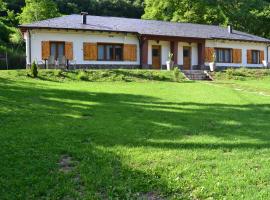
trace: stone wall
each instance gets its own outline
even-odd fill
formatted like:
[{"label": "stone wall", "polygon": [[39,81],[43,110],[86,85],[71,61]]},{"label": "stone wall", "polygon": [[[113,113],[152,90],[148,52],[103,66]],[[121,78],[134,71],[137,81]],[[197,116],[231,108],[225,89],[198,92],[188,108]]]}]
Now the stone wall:
[{"label": "stone wall", "polygon": [[[55,65],[51,65],[47,66],[47,69],[68,69],[72,70],[79,69],[139,69],[140,67],[140,65],[90,65],[85,64],[81,65],[69,65],[68,67],[64,65],[56,66]],[[45,65],[43,64],[44,65],[39,65],[37,66],[41,69],[45,69]],[[29,66],[31,65],[27,65],[27,68],[31,67]]]}]

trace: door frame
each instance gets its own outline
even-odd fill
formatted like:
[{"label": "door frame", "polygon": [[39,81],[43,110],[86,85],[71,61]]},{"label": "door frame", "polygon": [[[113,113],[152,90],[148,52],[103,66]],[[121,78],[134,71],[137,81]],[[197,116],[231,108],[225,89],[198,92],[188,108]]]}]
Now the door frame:
[{"label": "door frame", "polygon": [[[159,70],[163,69],[162,68],[162,45],[153,45],[151,46],[152,50],[151,52],[152,60],[152,69]],[[159,56],[160,58],[159,57],[160,63],[160,64],[159,68],[154,68],[153,65],[153,50],[154,48],[152,47],[158,47],[160,52]]]},{"label": "door frame", "polygon": [[191,70],[192,66],[192,47],[190,46],[183,46],[183,66],[184,70],[186,70],[188,69],[185,69],[185,60],[184,53],[185,49],[188,49],[189,51],[189,61],[190,59],[189,65],[189,69],[188,70]]}]

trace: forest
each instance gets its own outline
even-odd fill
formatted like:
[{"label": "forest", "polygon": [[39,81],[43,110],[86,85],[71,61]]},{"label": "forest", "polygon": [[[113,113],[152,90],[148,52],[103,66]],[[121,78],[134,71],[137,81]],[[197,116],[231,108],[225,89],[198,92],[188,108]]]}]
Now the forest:
[{"label": "forest", "polygon": [[91,15],[108,16],[114,16],[134,18],[152,19],[179,22],[185,22],[205,24],[210,24],[223,26],[232,25],[235,29],[268,38],[270,38],[270,0],[178,0],[53,0],[0,0],[0,55],[4,52],[8,52],[10,64],[12,66],[23,66],[24,58],[24,42],[20,32],[17,28],[19,24],[24,24],[36,21],[70,14],[79,13],[84,10]]}]

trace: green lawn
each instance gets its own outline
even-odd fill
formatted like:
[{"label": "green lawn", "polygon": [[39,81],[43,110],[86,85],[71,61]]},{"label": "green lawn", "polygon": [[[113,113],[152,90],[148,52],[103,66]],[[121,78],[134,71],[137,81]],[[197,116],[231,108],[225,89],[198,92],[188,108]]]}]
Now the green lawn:
[{"label": "green lawn", "polygon": [[23,199],[61,199],[65,200],[76,199],[199,199],[270,199],[270,79],[238,81],[194,82],[183,82],[179,83],[155,81],[117,82],[57,81],[34,79],[16,75],[18,73],[1,71],[0,77],[0,200]]}]

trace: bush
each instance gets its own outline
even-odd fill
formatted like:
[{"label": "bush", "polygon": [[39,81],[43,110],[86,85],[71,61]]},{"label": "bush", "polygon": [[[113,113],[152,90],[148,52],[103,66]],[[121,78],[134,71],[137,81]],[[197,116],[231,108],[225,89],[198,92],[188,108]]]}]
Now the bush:
[{"label": "bush", "polygon": [[35,78],[37,78],[38,74],[38,68],[35,62],[33,62],[31,66],[31,75]]},{"label": "bush", "polygon": [[[177,71],[175,77],[173,71],[168,71],[162,70],[164,71],[148,70],[91,70],[80,70],[68,71],[56,69],[46,70],[38,69],[38,76],[40,79],[47,80],[63,82],[64,81],[77,81],[100,82],[111,82],[118,81],[131,82],[154,81],[162,81],[173,82],[177,81],[180,82],[186,80],[185,76],[180,72],[182,71]],[[27,76],[33,77],[30,69],[29,68]],[[25,72],[23,74],[25,77]]]},{"label": "bush", "polygon": [[178,67],[174,67],[173,71],[174,77],[174,81],[176,82],[180,82],[180,71]]},{"label": "bush", "polygon": [[78,80],[88,81],[89,79],[89,78],[86,72],[81,70],[81,72],[80,70],[77,76]]},{"label": "bush", "polygon": [[54,76],[61,77],[62,75],[62,70],[55,70],[54,72]]},{"label": "bush", "polygon": [[260,79],[270,76],[270,70],[268,69],[251,69],[244,67],[240,67],[242,68],[228,68],[227,70],[219,72],[214,72],[210,74],[215,77],[214,78],[214,79],[219,80],[241,80],[256,79]]},{"label": "bush", "polygon": [[238,69],[234,69],[233,72],[233,76],[248,77],[252,76],[252,74],[253,72],[249,69],[242,67]]},{"label": "bush", "polygon": [[230,68],[226,70],[226,78],[229,79],[233,79],[234,71],[232,68]]}]

